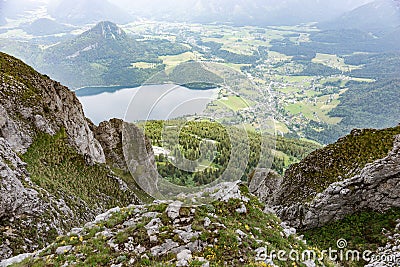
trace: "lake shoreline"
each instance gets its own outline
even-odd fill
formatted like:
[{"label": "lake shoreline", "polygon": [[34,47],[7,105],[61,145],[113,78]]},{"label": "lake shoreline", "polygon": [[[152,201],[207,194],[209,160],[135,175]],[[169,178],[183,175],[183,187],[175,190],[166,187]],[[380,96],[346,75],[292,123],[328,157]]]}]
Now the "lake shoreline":
[{"label": "lake shoreline", "polygon": [[120,87],[97,87],[96,89],[88,88],[84,91],[78,92],[77,97],[81,102],[86,115],[90,119],[96,124],[100,122],[115,118],[123,119],[130,122],[145,120],[161,120],[175,118],[183,116],[201,114],[206,109],[208,104],[217,99],[221,88],[205,89],[206,86],[198,90],[188,88],[170,83],[171,84],[143,85],[139,87],[130,88]]},{"label": "lake shoreline", "polygon": [[92,86],[82,87],[73,91],[78,97],[92,96],[104,93],[114,93],[120,90],[129,89],[139,88],[143,86],[171,85],[174,84],[174,85],[183,87],[192,90],[200,91],[217,89],[221,86],[213,84],[207,83],[189,83],[180,85],[173,83],[148,83],[150,84],[131,85],[127,86],[123,85],[107,86]]}]

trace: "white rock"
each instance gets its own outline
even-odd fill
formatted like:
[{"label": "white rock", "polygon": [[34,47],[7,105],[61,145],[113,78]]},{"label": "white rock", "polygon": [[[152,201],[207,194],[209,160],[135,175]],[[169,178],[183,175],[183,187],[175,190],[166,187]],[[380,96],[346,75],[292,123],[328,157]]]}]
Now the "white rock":
[{"label": "white rock", "polygon": [[236,212],[240,214],[244,214],[247,213],[247,209],[245,205],[242,203],[241,207],[237,209],[236,208]]},{"label": "white rock", "polygon": [[72,250],[72,247],[73,246],[70,245],[66,246],[58,247],[56,250],[56,254],[59,255],[67,253]]},{"label": "white rock", "polygon": [[204,222],[204,227],[206,228],[210,226],[211,222],[211,220],[207,217],[205,217]]},{"label": "white rock", "polygon": [[154,243],[158,241],[158,240],[157,236],[153,235],[154,236],[150,236],[150,242]]},{"label": "white rock", "polygon": [[183,203],[179,201],[174,201],[167,207],[166,212],[169,218],[171,218],[173,220],[179,217],[179,212],[181,207]]},{"label": "white rock", "polygon": [[112,215],[114,213],[120,212],[120,208],[118,207],[114,207],[116,208],[111,209],[104,213],[97,216],[96,217],[93,223],[96,224],[96,223],[104,221],[109,219]]},{"label": "white rock", "polygon": [[177,261],[176,266],[188,266],[189,262],[192,258],[192,256],[191,251],[186,249],[182,251],[177,254]]},{"label": "white rock", "polygon": [[239,229],[238,228],[235,232],[242,238],[247,237],[247,234],[245,233]]},{"label": "white rock", "polygon": [[307,267],[316,267],[316,266],[315,262],[311,260],[306,260],[308,261],[304,261],[303,264]]},{"label": "white rock", "polygon": [[152,255],[155,256],[163,255],[170,251],[170,250],[179,246],[179,244],[178,243],[171,240],[172,239],[167,239],[166,242],[159,246],[154,247],[150,250]]},{"label": "white rock", "polygon": [[22,262],[22,261],[31,256],[33,255],[29,253],[26,254],[23,254],[7,259],[0,262],[0,267],[5,267],[18,263]]},{"label": "white rock", "polygon": [[159,218],[153,218],[145,227],[145,228],[147,231],[148,236],[151,236],[155,234],[159,233],[159,229],[162,225],[161,219]]}]

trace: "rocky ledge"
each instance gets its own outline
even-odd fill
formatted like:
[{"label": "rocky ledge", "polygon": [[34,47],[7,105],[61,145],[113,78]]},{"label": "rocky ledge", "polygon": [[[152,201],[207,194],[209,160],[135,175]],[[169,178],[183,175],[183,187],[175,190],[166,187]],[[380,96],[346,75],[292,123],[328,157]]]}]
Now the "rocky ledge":
[{"label": "rocky ledge", "polygon": [[364,267],[375,267],[388,266],[393,267],[400,266],[400,218],[396,227],[393,232],[386,232],[385,235],[388,240],[386,246],[378,248],[377,252],[372,258],[371,262]]}]

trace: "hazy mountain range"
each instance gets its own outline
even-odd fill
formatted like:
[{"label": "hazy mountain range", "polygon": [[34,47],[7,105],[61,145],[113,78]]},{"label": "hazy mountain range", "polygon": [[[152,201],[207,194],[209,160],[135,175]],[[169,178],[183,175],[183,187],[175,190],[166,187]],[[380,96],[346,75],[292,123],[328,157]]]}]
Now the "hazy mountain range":
[{"label": "hazy mountain range", "polygon": [[334,1],[330,0],[323,1],[317,0],[287,0],[283,1],[277,0],[191,0],[184,1],[176,0],[165,1],[159,0],[141,1],[113,0],[113,2],[130,10],[136,15],[140,17],[147,17],[177,21],[196,22],[229,22],[241,25],[257,25],[261,26],[275,24],[294,24],[313,21],[321,21],[336,17],[343,13],[371,1],[367,0]]},{"label": "hazy mountain range", "polygon": [[383,28],[387,32],[399,29],[400,23],[400,1],[396,0],[377,0],[359,7],[349,12],[347,12],[336,19],[320,24],[321,28],[336,29],[357,29],[365,31],[370,31],[378,33],[382,32]]},{"label": "hazy mountain range", "polygon": [[106,20],[121,24],[144,18],[148,19],[195,23],[230,23],[236,25],[254,25],[258,26],[277,25],[290,25],[311,22],[320,22],[321,27],[327,29],[359,29],[365,31],[380,32],[382,28],[393,30],[400,25],[400,0],[341,0],[337,1],[331,0],[286,0],[282,1],[274,0],[171,0],[168,1],[158,0],[139,1],[117,0],[0,0],[0,25],[6,24],[6,18],[13,19],[29,15],[32,10],[43,10],[47,7],[48,16],[52,17],[56,22],[77,25],[96,23]]},{"label": "hazy mountain range", "polygon": [[260,26],[271,25],[299,24],[297,23],[331,20],[372,0],[341,0],[337,1],[331,0],[287,0],[283,1],[273,0],[174,0],[165,1],[161,0],[138,1],[118,0],[14,0],[3,0],[0,4],[1,9],[0,16],[0,23],[6,17],[22,16],[25,11],[36,9],[47,4],[49,14],[59,22],[77,24],[95,23],[104,20],[108,20],[120,23],[124,23],[137,18],[144,18],[183,22],[191,22],[212,23],[216,22],[231,23],[238,25],[256,25]]},{"label": "hazy mountain range", "polygon": [[106,0],[62,0],[58,1],[51,1],[48,7],[48,11],[51,16],[61,22],[76,24],[96,23],[102,20],[108,20],[113,21],[117,23],[126,23],[132,21],[132,18],[129,13],[111,3]]},{"label": "hazy mountain range", "polygon": [[42,36],[43,35],[50,35],[60,33],[67,32],[71,30],[71,27],[69,27],[60,23],[59,23],[54,20],[47,18],[40,18],[22,28],[29,34]]}]

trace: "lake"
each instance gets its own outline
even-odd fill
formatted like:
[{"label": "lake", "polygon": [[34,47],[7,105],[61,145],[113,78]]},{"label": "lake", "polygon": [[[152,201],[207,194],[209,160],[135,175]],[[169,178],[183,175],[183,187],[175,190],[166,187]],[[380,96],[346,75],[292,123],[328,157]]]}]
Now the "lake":
[{"label": "lake", "polygon": [[176,118],[184,116],[200,114],[204,111],[208,104],[217,98],[219,90],[218,88],[204,90],[188,89],[188,88],[172,84],[165,84],[161,85],[149,85],[133,88],[111,87],[101,87],[85,88],[75,91],[79,99],[83,106],[86,116],[96,124],[112,118],[119,118],[129,122],[148,120],[164,120]]}]

